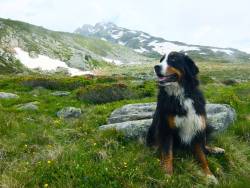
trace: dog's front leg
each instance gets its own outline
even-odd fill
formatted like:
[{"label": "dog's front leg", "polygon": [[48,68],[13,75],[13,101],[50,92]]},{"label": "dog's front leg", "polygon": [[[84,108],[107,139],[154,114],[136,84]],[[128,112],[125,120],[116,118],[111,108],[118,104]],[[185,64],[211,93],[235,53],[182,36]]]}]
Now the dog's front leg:
[{"label": "dog's front leg", "polygon": [[197,158],[197,159],[200,163],[203,170],[206,175],[212,175],[212,174],[209,168],[205,153],[204,152],[202,148],[201,144],[197,143],[195,144],[194,145],[194,153]]},{"label": "dog's front leg", "polygon": [[218,184],[218,180],[216,178],[212,173],[209,168],[205,153],[204,152],[202,148],[203,148],[201,144],[199,143],[195,143],[194,146],[194,153],[196,156],[201,165],[202,168],[205,174],[209,181],[213,183]]},{"label": "dog's front leg", "polygon": [[171,135],[167,135],[167,136],[162,143],[160,150],[161,148],[161,164],[165,170],[166,170],[167,174],[172,175],[173,173],[173,136]]}]

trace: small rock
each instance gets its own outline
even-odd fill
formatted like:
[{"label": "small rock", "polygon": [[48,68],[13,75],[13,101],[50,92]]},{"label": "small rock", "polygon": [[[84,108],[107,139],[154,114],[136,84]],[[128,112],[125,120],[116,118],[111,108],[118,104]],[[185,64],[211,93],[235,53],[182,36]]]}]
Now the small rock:
[{"label": "small rock", "polygon": [[0,99],[8,99],[15,98],[19,98],[19,96],[15,94],[12,93],[0,92]]},{"label": "small rock", "polygon": [[139,103],[137,104],[129,104],[122,107],[113,111],[110,116],[108,120],[108,124],[117,123],[122,122],[135,120],[148,119],[152,118],[154,112],[156,108],[156,103]]},{"label": "small rock", "polygon": [[111,129],[115,129],[118,131],[122,131],[125,135],[126,137],[130,138],[141,137],[145,137],[146,134],[149,127],[150,127],[152,120],[153,119],[146,119],[142,120],[126,121],[124,122],[116,123],[100,126],[100,130]]},{"label": "small rock", "polygon": [[70,92],[66,91],[55,91],[57,92],[53,92],[52,95],[57,96],[67,96],[71,94]]},{"label": "small rock", "polygon": [[[104,125],[100,126],[101,131],[102,130],[113,128],[124,133],[126,137],[134,138],[135,137],[145,137],[147,131],[150,126],[152,121],[152,117],[156,108],[156,103],[144,103],[140,104],[129,104],[122,107],[113,111],[110,116],[108,120],[108,125]],[[208,122],[214,129],[214,133],[217,133],[227,129],[230,124],[236,119],[236,115],[235,110],[226,104],[206,104],[207,118]]]},{"label": "small rock", "polygon": [[42,92],[46,91],[46,88],[45,88],[41,86],[37,86],[39,87],[35,87],[31,92],[30,90],[30,94],[36,97],[40,95],[41,95]]},{"label": "small rock", "polygon": [[32,102],[24,104],[18,105],[17,108],[19,110],[26,110],[37,111],[39,109],[37,105],[40,103],[36,101],[34,102]]},{"label": "small rock", "polygon": [[1,149],[0,150],[0,161],[5,159],[7,155],[7,152],[5,150]]},{"label": "small rock", "polygon": [[57,112],[57,116],[60,118],[76,118],[80,116],[82,112],[80,108],[70,107],[66,107]]}]

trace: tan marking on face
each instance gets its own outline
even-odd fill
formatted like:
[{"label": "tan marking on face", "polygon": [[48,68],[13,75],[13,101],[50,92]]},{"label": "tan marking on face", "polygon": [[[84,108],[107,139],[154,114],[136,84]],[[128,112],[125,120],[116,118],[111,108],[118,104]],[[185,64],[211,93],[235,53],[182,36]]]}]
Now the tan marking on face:
[{"label": "tan marking on face", "polygon": [[166,70],[166,74],[177,74],[179,80],[182,76],[182,73],[177,69],[171,66],[168,66]]},{"label": "tan marking on face", "polygon": [[171,115],[167,117],[168,124],[169,128],[173,129],[174,127],[175,129],[175,117]]}]

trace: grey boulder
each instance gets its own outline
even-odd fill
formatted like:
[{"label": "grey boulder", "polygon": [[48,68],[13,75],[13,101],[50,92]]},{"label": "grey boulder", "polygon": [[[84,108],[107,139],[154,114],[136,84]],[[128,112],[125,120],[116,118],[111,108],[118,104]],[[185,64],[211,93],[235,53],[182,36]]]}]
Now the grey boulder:
[{"label": "grey boulder", "polygon": [[70,92],[66,91],[56,91],[52,93],[52,95],[57,96],[66,96],[70,95]]},{"label": "grey boulder", "polygon": [[0,99],[6,99],[19,98],[19,96],[15,94],[12,93],[0,92]]},{"label": "grey boulder", "polygon": [[37,105],[40,103],[36,101],[34,102],[32,102],[24,104],[18,105],[17,108],[19,110],[26,110],[37,111],[39,108]]},{"label": "grey boulder", "polygon": [[82,113],[81,109],[80,108],[70,107],[66,107],[57,112],[57,116],[60,118],[75,118],[79,117]]},{"label": "grey boulder", "polygon": [[[153,114],[156,108],[156,103],[140,103],[138,104],[129,104],[122,107],[113,111],[110,116],[108,120],[108,124],[100,126],[100,130],[111,129],[115,129],[124,133],[126,137],[132,138],[139,137],[145,137],[148,129],[151,124]],[[226,104],[207,104],[206,107],[208,122],[214,129],[215,133],[220,132],[224,130],[236,119],[236,115],[235,110]]]}]

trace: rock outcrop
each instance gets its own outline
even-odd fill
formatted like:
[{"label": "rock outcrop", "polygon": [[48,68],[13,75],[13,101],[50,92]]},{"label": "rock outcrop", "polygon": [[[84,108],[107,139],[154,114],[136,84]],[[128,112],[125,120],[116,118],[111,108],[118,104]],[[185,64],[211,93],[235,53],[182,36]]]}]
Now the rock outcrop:
[{"label": "rock outcrop", "polygon": [[60,118],[78,118],[82,113],[82,112],[80,108],[70,107],[66,107],[57,112],[57,116]]},{"label": "rock outcrop", "polygon": [[70,92],[66,91],[56,91],[52,93],[52,95],[57,96],[67,96],[71,94]]},{"label": "rock outcrop", "polygon": [[15,98],[19,98],[19,96],[15,94],[12,93],[0,92],[0,99],[8,99]]},{"label": "rock outcrop", "polygon": [[24,110],[37,111],[39,108],[37,105],[40,103],[37,101],[34,102],[31,102],[24,104],[17,105],[17,109],[20,110]]},{"label": "rock outcrop", "polygon": [[[143,103],[139,104],[129,104],[122,107],[118,109],[114,110],[108,120],[108,124],[100,126],[100,129],[103,130],[113,128],[124,133],[126,137],[132,138],[139,137],[143,137],[145,136],[150,125],[152,121],[152,117],[156,107],[156,103]],[[236,115],[235,110],[226,104],[207,104],[206,107],[208,122],[214,129],[215,133],[220,132],[224,130],[236,119]]]}]

